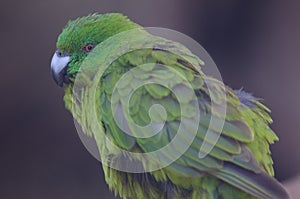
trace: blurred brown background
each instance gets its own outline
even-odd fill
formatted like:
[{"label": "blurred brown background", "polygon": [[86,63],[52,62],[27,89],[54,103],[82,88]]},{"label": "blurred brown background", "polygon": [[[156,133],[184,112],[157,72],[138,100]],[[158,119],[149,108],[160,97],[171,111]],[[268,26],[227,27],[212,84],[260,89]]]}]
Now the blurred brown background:
[{"label": "blurred brown background", "polygon": [[267,105],[271,108],[274,121],[273,127],[282,139],[272,147],[277,178],[281,180],[289,179],[300,172],[299,144],[300,138],[299,128],[300,108],[299,68],[300,46],[299,1],[264,1],[254,0],[250,1],[234,0],[220,1],[212,0],[200,1],[164,0],[140,1],[136,0],[112,1],[92,0],[88,1],[72,0],[54,0],[50,1],[29,0],[25,1],[0,1],[1,44],[0,53],[1,57],[0,88],[2,93],[0,107],[1,112],[0,175],[0,198],[7,199],[41,199],[79,199],[114,198],[104,183],[100,164],[84,148],[76,132],[71,116],[64,108],[62,99],[63,91],[52,81],[50,73],[50,60],[55,49],[56,37],[68,20],[94,12],[122,12],[137,22],[145,26],[159,26],[173,29],[189,35],[203,45],[217,63],[226,83],[235,89],[242,87],[260,97],[264,98]]}]

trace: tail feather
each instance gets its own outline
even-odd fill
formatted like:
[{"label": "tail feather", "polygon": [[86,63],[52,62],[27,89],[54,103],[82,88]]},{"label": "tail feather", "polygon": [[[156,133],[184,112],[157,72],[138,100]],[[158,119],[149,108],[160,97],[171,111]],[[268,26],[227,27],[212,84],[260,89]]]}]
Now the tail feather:
[{"label": "tail feather", "polygon": [[264,172],[256,173],[241,168],[230,163],[225,163],[223,169],[213,174],[220,179],[246,192],[261,199],[290,199],[289,195],[282,185],[274,178]]}]

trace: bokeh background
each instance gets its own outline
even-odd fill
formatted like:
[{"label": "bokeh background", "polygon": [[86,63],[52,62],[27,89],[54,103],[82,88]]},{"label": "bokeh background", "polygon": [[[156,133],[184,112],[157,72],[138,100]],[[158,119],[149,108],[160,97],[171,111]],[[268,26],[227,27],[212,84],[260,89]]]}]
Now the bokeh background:
[{"label": "bokeh background", "polygon": [[87,1],[73,0],[53,0],[49,1],[31,0],[23,1],[0,1],[1,46],[0,51],[1,58],[0,87],[1,93],[0,114],[1,128],[0,159],[0,198],[7,199],[54,199],[94,199],[99,198],[110,199],[114,198],[105,185],[100,163],[89,154],[82,144],[76,132],[71,115],[63,108],[63,90],[55,85],[50,74],[50,61],[54,51],[57,36],[68,20],[94,12],[104,13],[109,12],[121,12],[142,25],[170,28],[189,35],[203,45],[216,62],[226,84],[238,89],[242,87],[260,97],[265,99],[265,103],[271,108],[274,121],[272,125],[280,137],[280,142],[276,143],[272,148],[277,178],[283,181],[296,176],[300,171],[300,136],[299,129],[300,107],[299,68],[300,46],[300,22],[300,1],[263,0],[254,0],[250,1],[234,0],[221,1],[213,0],[163,0],[141,1],[135,0],[117,1],[91,0]]}]

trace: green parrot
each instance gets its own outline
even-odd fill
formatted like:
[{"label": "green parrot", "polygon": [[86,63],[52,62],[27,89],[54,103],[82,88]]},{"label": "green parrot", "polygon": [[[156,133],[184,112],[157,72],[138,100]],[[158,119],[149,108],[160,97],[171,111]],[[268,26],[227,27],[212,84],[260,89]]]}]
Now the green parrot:
[{"label": "green parrot", "polygon": [[[59,86],[65,85],[65,91],[64,100],[66,108],[71,112],[85,134],[95,139],[101,158],[110,159],[106,164],[102,164],[106,182],[115,195],[125,199],[129,198],[136,199],[239,199],[243,198],[248,199],[286,199],[291,198],[282,186],[274,177],[273,163],[269,145],[278,140],[276,134],[270,129],[269,124],[273,121],[269,115],[270,110],[257,98],[242,90],[233,90],[225,85],[226,111],[224,118],[218,109],[212,109],[212,103],[217,104],[222,100],[219,80],[203,73],[201,69],[205,64],[187,48],[176,42],[153,35],[120,13],[99,14],[95,13],[69,22],[59,36],[56,45],[57,49],[53,56],[51,63],[51,69],[52,77]],[[193,102],[200,108],[201,115],[192,141],[179,157],[177,157],[164,167],[150,170],[164,160],[128,157],[108,144],[107,139],[121,149],[133,153],[148,153],[158,150],[176,138],[178,142],[173,149],[180,151],[181,145],[185,145],[192,129],[192,124],[183,126],[183,134],[176,137],[176,133],[179,129],[182,114],[188,117],[193,114],[193,107],[189,106]],[[148,114],[149,109],[156,104],[160,104],[164,107],[166,116],[164,124],[157,134],[147,137],[140,137],[128,134],[117,124],[112,107],[116,107],[116,113],[124,116],[125,105],[121,97],[133,91],[129,104],[129,115],[135,123],[141,126],[145,126],[152,122],[151,117],[155,117],[155,113]],[[145,168],[145,172],[131,172],[118,169],[112,165],[122,159],[126,158],[133,163]],[[201,144],[211,142],[205,139],[205,135],[209,131],[214,135],[219,135],[217,141],[205,157],[199,158],[199,151]],[[97,80],[95,92],[88,85],[79,87],[74,91],[76,80],[80,75],[88,84],[92,80],[85,75],[88,73]],[[133,83],[146,80],[153,76],[169,85],[165,86],[154,84],[149,84],[134,88]],[[138,41],[138,49],[131,49],[127,41],[123,39],[111,38],[125,31],[129,31],[126,37]],[[117,95],[113,97],[114,89],[124,74],[134,69],[138,69],[128,81],[124,80],[119,87],[124,88],[117,91]],[[212,118],[216,120],[224,120],[224,125],[221,131],[208,124]],[[115,49],[121,49],[130,50],[111,61],[107,61]],[[163,64],[175,70],[174,74],[153,67],[157,64]],[[186,90],[181,103],[171,90]],[[104,63],[108,64],[100,78],[95,73]],[[186,84],[182,78],[186,79],[192,86],[192,93],[188,91]],[[207,85],[214,85],[212,93]],[[93,110],[97,118],[90,116]],[[105,135],[107,140],[100,136],[101,132]],[[85,64],[85,72],[81,75],[82,69]],[[166,154],[165,159],[173,159]],[[94,97],[96,101],[90,101]],[[97,122],[98,128],[94,127]],[[100,49],[96,47],[103,45]]]}]

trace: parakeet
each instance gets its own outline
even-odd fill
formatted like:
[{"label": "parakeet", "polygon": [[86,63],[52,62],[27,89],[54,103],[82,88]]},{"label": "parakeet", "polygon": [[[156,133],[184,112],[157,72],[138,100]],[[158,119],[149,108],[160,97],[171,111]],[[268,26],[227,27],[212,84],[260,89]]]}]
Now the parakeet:
[{"label": "parakeet", "polygon": [[[121,152],[113,150],[104,139],[97,139],[98,131],[102,131],[114,145],[124,150],[137,153],[147,153],[155,151],[168,144],[175,137],[180,125],[181,114],[189,115],[192,111],[181,111],[181,106],[175,95],[168,88],[154,84],[149,84],[141,86],[133,92],[129,104],[130,116],[139,126],[144,126],[151,122],[148,112],[153,104],[161,104],[166,110],[166,121],[158,133],[150,137],[142,138],[127,134],[119,127],[114,118],[112,106],[116,106],[117,113],[123,114],[124,105],[121,98],[124,92],[132,92],[134,80],[147,80],[151,75],[164,82],[168,82],[171,89],[181,91],[185,89],[186,85],[179,76],[186,78],[192,84],[193,93],[185,92],[183,105],[189,110],[188,103],[194,101],[201,111],[201,115],[195,137],[190,145],[181,156],[165,167],[142,173],[124,172],[102,163],[106,182],[111,190],[117,195],[124,199],[221,199],[253,199],[257,198],[266,199],[288,199],[289,195],[282,186],[274,177],[273,163],[269,145],[278,140],[276,134],[270,129],[269,124],[273,121],[269,115],[270,110],[257,98],[242,90],[233,90],[225,85],[226,110],[222,132],[208,125],[211,118],[222,119],[218,109],[212,110],[211,103],[218,104],[222,99],[218,92],[219,81],[210,76],[203,73],[201,69],[205,64],[189,50],[176,42],[160,37],[151,34],[125,16],[119,13],[99,14],[95,13],[70,21],[59,36],[56,45],[57,49],[53,56],[51,63],[51,72],[56,83],[60,86],[66,85],[64,99],[65,105],[81,127],[84,133],[95,138],[101,156],[108,157],[112,163],[121,158],[125,158]],[[100,49],[102,63],[89,65],[89,57],[96,47],[116,35],[129,30],[128,37],[138,40],[140,48],[125,53],[111,62],[97,82],[96,91],[92,94],[90,87],[81,86],[80,91],[74,95],[74,85],[77,75],[82,72],[82,63],[93,69],[101,66],[114,49],[121,47],[125,49],[129,49],[127,41],[112,39],[107,48]],[[215,134],[220,132],[220,136],[212,150],[204,158],[199,158],[199,148],[204,141],[205,135],[208,130]],[[116,99],[112,95],[116,84],[125,73],[136,68],[140,69],[131,77],[132,81],[124,81]],[[178,72],[178,76],[158,69],[151,72],[151,65],[160,64],[169,66]],[[148,168],[155,167],[159,160],[154,159],[150,161],[131,158],[133,162],[141,163],[142,167]],[[186,142],[185,136],[179,136],[178,148]],[[97,118],[92,120],[89,115],[94,107]],[[182,127],[188,136],[192,125]],[[95,103],[90,106],[83,107],[95,96]],[[208,85],[214,85],[215,89],[210,93]],[[95,123],[100,125],[99,129],[94,128]],[[131,34],[130,30],[139,29]],[[198,71],[195,66],[200,67]]]}]

